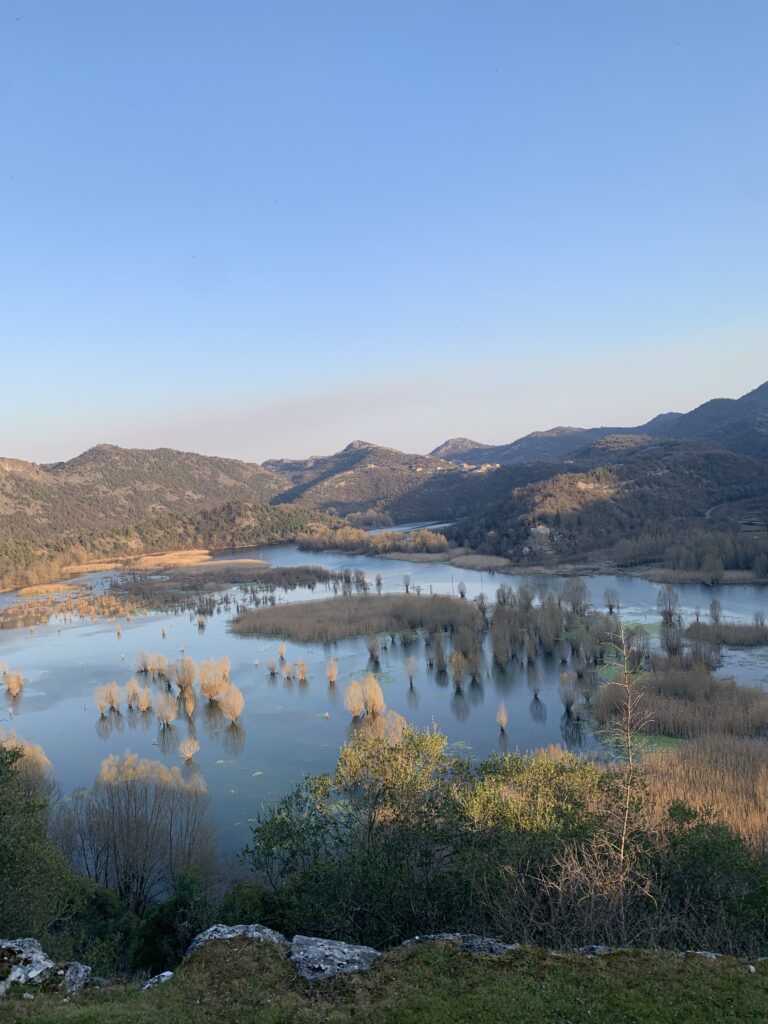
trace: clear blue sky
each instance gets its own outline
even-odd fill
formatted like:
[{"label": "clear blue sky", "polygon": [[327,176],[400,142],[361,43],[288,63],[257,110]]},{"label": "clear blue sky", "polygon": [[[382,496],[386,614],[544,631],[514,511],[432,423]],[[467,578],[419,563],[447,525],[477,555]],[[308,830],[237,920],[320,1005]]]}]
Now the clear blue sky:
[{"label": "clear blue sky", "polygon": [[768,3],[764,0],[464,0],[304,0],[0,0],[0,455],[54,461],[101,441],[151,447],[166,445],[251,459],[329,451],[357,437],[422,451],[457,433],[496,443],[555,424],[632,423],[718,395],[735,396],[768,379]]}]

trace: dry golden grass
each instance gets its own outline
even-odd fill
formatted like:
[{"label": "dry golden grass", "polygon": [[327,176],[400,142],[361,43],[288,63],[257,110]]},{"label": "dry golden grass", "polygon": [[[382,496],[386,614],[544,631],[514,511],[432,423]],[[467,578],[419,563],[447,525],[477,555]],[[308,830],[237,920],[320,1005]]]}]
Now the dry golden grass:
[{"label": "dry golden grass", "polygon": [[671,802],[681,800],[700,811],[711,811],[758,850],[768,853],[768,745],[764,740],[721,736],[707,736],[686,741],[673,750],[648,754],[645,759],[647,798],[651,816],[658,820],[664,815]]},{"label": "dry golden grass", "polygon": [[65,594],[77,590],[77,585],[70,583],[58,582],[60,583],[38,584],[20,588],[17,592],[20,596],[42,596],[52,594]]},{"label": "dry golden grass", "polygon": [[210,561],[211,553],[206,549],[195,549],[191,550],[176,550],[162,553],[143,555],[138,557],[87,562],[65,566],[61,569],[62,575],[71,575],[110,571],[122,568],[129,568],[133,570],[150,570],[162,568],[194,565]]}]

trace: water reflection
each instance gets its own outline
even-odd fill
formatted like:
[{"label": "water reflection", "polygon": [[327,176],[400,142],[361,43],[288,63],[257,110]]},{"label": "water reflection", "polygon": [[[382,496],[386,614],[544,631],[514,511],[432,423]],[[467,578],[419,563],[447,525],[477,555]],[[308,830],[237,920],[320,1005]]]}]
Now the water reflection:
[{"label": "water reflection", "polygon": [[158,731],[157,742],[159,750],[165,755],[169,755],[178,749],[179,739],[179,732],[177,728],[171,724],[162,726]]},{"label": "water reflection", "polygon": [[560,728],[563,741],[566,747],[569,751],[578,752],[583,749],[584,743],[584,733],[582,720],[571,714],[564,712],[560,720]]},{"label": "water reflection", "polygon": [[222,743],[225,750],[233,756],[237,756],[241,754],[245,745],[246,737],[246,730],[236,722],[230,722],[221,732]]},{"label": "water reflection", "polygon": [[465,695],[461,688],[457,686],[451,701],[451,709],[454,716],[457,720],[463,722],[468,719],[470,712],[470,707]]},{"label": "water reflection", "polygon": [[113,731],[113,726],[111,716],[103,715],[98,717],[95,724],[95,729],[98,736],[102,741],[108,740]]},{"label": "water reflection", "polygon": [[203,725],[206,732],[209,737],[214,738],[218,737],[224,725],[225,720],[222,714],[221,709],[216,701],[206,700],[203,706]]},{"label": "water reflection", "polygon": [[547,710],[546,706],[539,697],[538,694],[534,694],[530,702],[529,707],[530,716],[533,721],[540,725],[546,723],[547,717]]}]

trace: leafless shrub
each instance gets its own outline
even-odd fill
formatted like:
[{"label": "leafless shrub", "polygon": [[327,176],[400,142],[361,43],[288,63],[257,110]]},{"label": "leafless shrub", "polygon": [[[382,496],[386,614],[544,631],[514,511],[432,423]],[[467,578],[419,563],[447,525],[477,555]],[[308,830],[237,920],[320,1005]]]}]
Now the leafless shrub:
[{"label": "leafless shrub", "polygon": [[125,689],[125,696],[127,707],[132,709],[138,706],[140,691],[139,685],[134,676],[127,683]]},{"label": "leafless shrub", "polygon": [[200,743],[195,739],[190,737],[183,740],[180,745],[179,751],[185,763],[191,762],[196,753],[198,753],[200,749]]},{"label": "leafless shrub", "polygon": [[461,689],[466,669],[466,660],[463,654],[459,651],[455,651],[451,654],[450,663],[451,673],[454,685],[457,689]]},{"label": "leafless shrub", "polygon": [[558,694],[563,705],[565,714],[569,716],[571,715],[578,696],[576,689],[573,682],[573,676],[569,673],[563,673],[558,688]]},{"label": "leafless shrub", "polygon": [[504,700],[499,704],[496,716],[496,720],[500,727],[502,733],[506,732],[506,727],[508,723],[508,715],[506,706]]},{"label": "leafless shrub", "polygon": [[234,722],[238,719],[245,707],[245,701],[242,692],[236,687],[230,684],[224,692],[219,698],[218,703],[222,713],[230,722]]},{"label": "leafless shrub", "polygon": [[178,705],[177,701],[173,695],[169,693],[161,693],[157,700],[155,708],[157,718],[163,728],[168,727],[178,717]]},{"label": "leafless shrub", "polygon": [[171,678],[176,684],[182,692],[191,690],[197,677],[197,666],[194,660],[189,657],[184,657],[172,663],[171,670]]},{"label": "leafless shrub", "polygon": [[3,682],[10,697],[15,698],[19,695],[23,686],[23,677],[21,672],[17,671],[12,671],[4,666],[2,676]]},{"label": "leafless shrub", "polygon": [[137,699],[138,710],[144,713],[150,711],[152,707],[152,696],[148,688],[145,685],[140,692]]},{"label": "leafless shrub", "polygon": [[365,703],[360,682],[356,681],[352,681],[347,687],[345,692],[344,707],[351,713],[353,717],[357,718],[361,716],[365,709]]},{"label": "leafless shrub", "polygon": [[168,660],[166,656],[162,654],[152,654],[145,652],[140,652],[136,659],[135,670],[138,674],[146,674],[154,681],[160,679],[167,679],[169,672]]},{"label": "leafless shrub", "polygon": [[228,658],[224,657],[217,660],[213,659],[202,662],[199,667],[200,687],[201,691],[210,701],[214,701],[221,696],[229,684],[230,663]]}]

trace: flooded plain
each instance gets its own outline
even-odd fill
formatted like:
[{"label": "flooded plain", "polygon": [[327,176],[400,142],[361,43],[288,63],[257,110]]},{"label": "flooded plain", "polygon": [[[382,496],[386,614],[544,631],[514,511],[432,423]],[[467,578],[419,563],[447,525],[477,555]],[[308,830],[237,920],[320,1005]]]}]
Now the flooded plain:
[{"label": "flooded plain", "polygon": [[[52,619],[46,626],[0,630],[0,661],[21,672],[27,682],[15,701],[0,690],[0,727],[43,747],[65,795],[93,781],[103,757],[127,751],[180,766],[179,742],[191,735],[201,746],[187,772],[201,772],[212,798],[212,809],[223,849],[234,852],[247,840],[249,823],[262,806],[276,800],[307,772],[331,771],[353,725],[343,703],[346,684],[371,670],[364,637],[353,638],[331,645],[286,643],[286,660],[304,659],[309,670],[306,683],[269,676],[266,664],[277,659],[277,639],[236,636],[227,628],[238,603],[248,588],[235,585],[228,590],[229,603],[206,616],[204,630],[190,610],[145,613],[113,621]],[[486,647],[480,680],[456,693],[448,674],[440,678],[427,664],[421,639],[406,648],[388,643],[376,672],[387,706],[419,729],[435,724],[457,751],[479,757],[504,750],[528,751],[554,743],[582,751],[597,745],[586,716],[577,722],[565,716],[557,693],[562,666],[557,658],[539,658],[534,665],[499,670]],[[231,679],[245,696],[245,708],[235,728],[199,697],[192,717],[181,713],[169,729],[160,730],[153,714],[127,711],[101,717],[93,699],[94,688],[114,680],[122,687],[131,678],[139,652],[162,653],[171,661],[183,654],[198,662],[227,655],[231,662]],[[273,566],[318,565],[334,572],[362,570],[372,590],[379,575],[383,592],[403,592],[404,578],[423,593],[455,594],[462,583],[470,600],[483,593],[492,601],[497,586],[530,583],[540,594],[564,582],[553,576],[512,576],[460,569],[444,564],[326,552],[307,554],[288,544],[237,552],[237,559],[262,560]],[[768,610],[768,588],[678,586],[684,618],[705,617],[712,598],[721,602],[724,621],[750,621],[755,610]],[[596,608],[605,608],[604,593],[609,586],[619,592],[622,618],[652,626],[658,622],[656,603],[658,585],[637,577],[583,577]],[[768,686],[768,650],[725,651],[720,674],[733,674],[741,683]],[[276,592],[277,602],[316,600],[333,595],[326,585]],[[505,737],[500,734],[495,715],[502,699],[509,713]],[[330,687],[324,672],[329,656],[338,660],[338,680]],[[84,580],[103,592],[117,575],[112,573]],[[411,688],[404,662],[415,655],[417,667]]]}]

